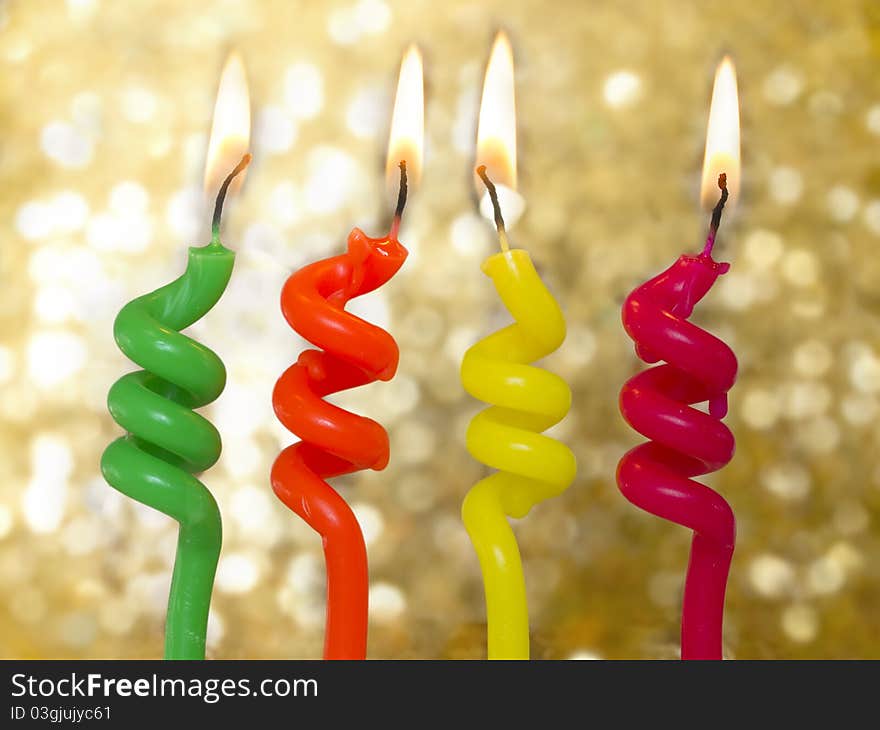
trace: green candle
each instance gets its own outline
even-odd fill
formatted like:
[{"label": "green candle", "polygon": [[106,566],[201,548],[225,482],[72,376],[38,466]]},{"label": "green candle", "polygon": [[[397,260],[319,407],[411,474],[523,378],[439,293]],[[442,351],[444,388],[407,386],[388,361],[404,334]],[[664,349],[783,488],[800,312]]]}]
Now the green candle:
[{"label": "green candle", "polygon": [[213,402],[225,388],[226,370],[220,358],[206,347],[179,332],[203,317],[216,303],[229,283],[235,254],[221,244],[219,233],[221,209],[230,182],[251,160],[247,154],[220,187],[215,208],[212,241],[203,247],[191,247],[186,272],[172,283],[125,304],[114,322],[114,337],[122,352],[143,369],[121,377],[110,389],[107,403],[112,417],[128,433],[109,445],[102,456],[101,469],[108,483],[122,493],[175,519],[179,524],[178,543],[168,605],[165,648],[165,659],[203,659],[209,606],[222,539],[221,516],[211,492],[193,475],[211,467],[221,455],[221,438],[214,425],[193,410]]}]

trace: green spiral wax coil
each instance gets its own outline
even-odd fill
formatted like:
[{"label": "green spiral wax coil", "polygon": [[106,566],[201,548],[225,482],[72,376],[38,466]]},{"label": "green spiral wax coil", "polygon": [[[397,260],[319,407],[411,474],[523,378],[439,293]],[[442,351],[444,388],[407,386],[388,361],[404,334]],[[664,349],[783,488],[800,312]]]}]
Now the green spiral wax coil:
[{"label": "green spiral wax coil", "polygon": [[179,332],[203,317],[215,305],[228,284],[235,256],[219,242],[219,215],[229,180],[247,164],[247,157],[225,182],[218,197],[212,240],[207,246],[190,248],[187,269],[178,280],[125,304],[114,322],[114,337],[121,351],[143,369],[121,377],[109,390],[108,406],[113,419],[128,433],[110,444],[102,456],[101,469],[108,483],[122,493],[175,519],[179,524],[179,536],[168,606],[165,649],[165,659],[203,659],[209,607],[222,538],[221,517],[216,501],[206,486],[193,475],[212,467],[222,453],[219,431],[195,410],[214,401],[224,389],[227,371],[219,357],[207,347]]}]

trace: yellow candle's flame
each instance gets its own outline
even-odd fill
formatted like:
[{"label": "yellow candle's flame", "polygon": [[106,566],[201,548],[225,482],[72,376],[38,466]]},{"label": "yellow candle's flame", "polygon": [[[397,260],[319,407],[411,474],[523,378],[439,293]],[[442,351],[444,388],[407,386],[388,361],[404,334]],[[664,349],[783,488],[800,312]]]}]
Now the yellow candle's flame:
[{"label": "yellow candle's flame", "polygon": [[[505,187],[516,191],[517,179],[516,121],[513,53],[509,39],[503,31],[499,31],[495,39],[486,71],[478,120],[476,166],[485,165],[487,174],[499,188]],[[485,191],[479,177],[475,175],[475,184],[481,198]]]},{"label": "yellow candle's flame", "polygon": [[[207,195],[212,198],[226,177],[248,151],[251,127],[249,94],[245,70],[241,57],[237,52],[232,52],[227,59],[221,76],[216,99],[205,167],[204,188]],[[245,177],[244,171],[231,182],[228,192],[232,194],[239,190]]]},{"label": "yellow candle's flame", "polygon": [[409,46],[402,59],[390,130],[386,167],[386,181],[390,191],[397,192],[399,181],[399,162],[406,161],[408,182],[413,186],[420,180],[423,163],[424,133],[424,89],[422,55],[415,44]]},{"label": "yellow candle's flame", "polygon": [[716,72],[711,100],[701,183],[701,206],[709,212],[719,200],[718,175],[726,172],[728,189],[730,196],[724,212],[728,213],[738,202],[741,176],[739,107],[736,74],[732,60],[726,56],[719,65]]}]

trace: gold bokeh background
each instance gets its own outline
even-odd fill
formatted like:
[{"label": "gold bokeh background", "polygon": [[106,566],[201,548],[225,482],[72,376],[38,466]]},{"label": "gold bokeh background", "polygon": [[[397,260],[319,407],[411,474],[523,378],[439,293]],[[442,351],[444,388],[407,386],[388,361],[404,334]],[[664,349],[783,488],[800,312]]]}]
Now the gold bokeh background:
[{"label": "gold bokeh background", "polygon": [[573,412],[554,432],[577,452],[579,478],[563,496],[537,506],[516,528],[525,562],[535,657],[674,657],[689,532],[636,510],[615,489],[615,462],[638,439],[617,413],[616,392],[639,366],[618,320],[625,294],[685,251],[698,250],[707,220],[696,204],[711,78],[722,52],[733,53],[739,75],[743,133],[743,194],[735,216],[723,225],[719,253],[734,266],[699,307],[695,320],[732,343],[742,365],[728,420],[739,442],[734,462],[708,479],[734,506],[740,530],[727,599],[724,653],[735,658],[880,657],[880,428],[880,156],[880,11],[872,0],[700,3],[678,0],[510,1],[346,0],[327,2],[260,0],[23,0],[0,3],[0,430],[0,657],[159,657],[177,525],[126,499],[102,482],[100,452],[119,433],[104,406],[109,384],[132,367],[112,341],[112,320],[123,303],[174,278],[184,266],[187,245],[206,240],[208,215],[199,186],[219,71],[230,48],[240,49],[248,69],[254,120],[254,160],[245,189],[226,214],[224,241],[239,252],[232,283],[220,304],[192,330],[228,364],[228,389],[206,412],[224,434],[224,455],[204,477],[222,507],[225,536],[209,631],[210,657],[318,658],[323,642],[323,561],[319,537],[274,498],[267,480],[270,463],[291,437],[274,419],[269,398],[275,380],[303,346],[278,312],[279,287],[293,267],[340,250],[353,224],[375,234],[388,223],[382,161],[399,56],[411,40],[425,52],[427,153],[423,184],[410,200],[402,237],[413,255],[390,285],[358,302],[354,310],[393,332],[403,353],[398,377],[336,398],[388,426],[393,450],[390,468],[337,481],[367,534],[371,572],[371,658],[479,658],[484,652],[484,609],[478,565],[459,517],[460,499],[484,471],[463,449],[464,425],[480,407],[460,389],[457,364],[466,347],[507,320],[478,264],[495,246],[491,228],[475,212],[471,168],[481,74],[495,28],[506,27],[516,50],[521,191],[529,204],[511,239],[528,250],[567,314],[569,339],[545,364],[573,384]]}]

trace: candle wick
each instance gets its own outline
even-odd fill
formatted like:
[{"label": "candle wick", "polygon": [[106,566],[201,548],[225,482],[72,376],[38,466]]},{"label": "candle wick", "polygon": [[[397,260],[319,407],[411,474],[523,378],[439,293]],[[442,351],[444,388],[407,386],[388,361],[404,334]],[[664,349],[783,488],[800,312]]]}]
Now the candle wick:
[{"label": "candle wick", "polygon": [[408,191],[406,161],[401,159],[398,166],[400,170],[400,177],[398,198],[393,220],[389,236],[389,240],[397,240],[403,212],[406,204]]},{"label": "candle wick", "polygon": [[718,186],[721,191],[720,199],[713,210],[708,234],[702,256],[711,256],[721,219],[722,212],[728,198],[727,178],[726,173],[720,173],[718,180]]},{"label": "candle wick", "polygon": [[505,226],[495,185],[489,178],[487,174],[485,165],[481,165],[475,170],[484,183],[488,191],[492,203],[494,215],[494,219],[498,233],[501,249],[505,252],[509,251],[509,245]]},{"label": "candle wick", "polygon": [[219,243],[219,236],[222,211],[226,195],[230,184],[235,177],[246,168],[252,159],[252,155],[248,153],[244,155],[239,163],[225,179],[220,188],[216,199],[212,222],[212,227],[213,241]]}]

